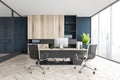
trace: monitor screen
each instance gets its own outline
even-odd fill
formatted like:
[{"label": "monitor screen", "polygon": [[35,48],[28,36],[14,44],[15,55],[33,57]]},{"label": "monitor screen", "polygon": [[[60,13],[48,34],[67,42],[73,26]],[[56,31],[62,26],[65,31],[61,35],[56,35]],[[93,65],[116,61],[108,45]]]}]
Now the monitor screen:
[{"label": "monitor screen", "polygon": [[63,47],[68,47],[68,38],[56,38],[54,42],[54,47],[60,47],[60,43],[61,45],[62,43]]}]

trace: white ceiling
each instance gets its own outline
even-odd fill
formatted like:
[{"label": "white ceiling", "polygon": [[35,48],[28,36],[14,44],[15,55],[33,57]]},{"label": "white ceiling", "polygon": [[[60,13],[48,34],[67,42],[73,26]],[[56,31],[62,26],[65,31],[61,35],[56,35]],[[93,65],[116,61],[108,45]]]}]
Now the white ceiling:
[{"label": "white ceiling", "polygon": [[[3,1],[7,4],[12,8],[17,11],[17,12],[23,16],[32,15],[75,15],[83,17],[89,17],[93,15],[94,14],[107,6],[112,3],[116,1],[117,0],[1,0]],[[5,9],[1,7],[1,3],[0,6],[0,16],[8,13],[8,9]],[[2,10],[2,14],[1,13]]]},{"label": "white ceiling", "polygon": [[1,3],[0,4],[0,16],[4,16],[2,17],[7,16],[11,16],[11,10],[9,9]]}]

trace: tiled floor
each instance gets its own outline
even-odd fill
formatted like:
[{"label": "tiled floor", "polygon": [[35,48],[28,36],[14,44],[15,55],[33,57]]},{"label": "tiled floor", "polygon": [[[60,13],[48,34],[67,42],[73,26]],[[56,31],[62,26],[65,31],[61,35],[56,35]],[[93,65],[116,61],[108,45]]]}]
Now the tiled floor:
[{"label": "tiled floor", "polygon": [[[92,74],[92,71],[86,68],[85,67],[81,74],[78,72],[81,66],[77,66],[77,69],[73,69],[73,67],[76,65],[44,65],[44,69],[45,68],[49,67],[50,69],[49,70],[45,70],[46,74],[43,75],[41,69],[36,67],[37,68],[32,68],[32,74],[31,74],[29,69],[27,68],[30,66],[34,64],[35,64],[35,60],[30,59],[28,55],[26,54],[23,54],[16,56],[4,61],[0,63],[0,80],[120,80],[120,64],[115,63],[101,58],[100,57],[96,57],[96,58],[92,60],[87,63],[90,66],[95,67],[97,68],[96,75]],[[3,55],[2,56],[3,58]]]}]

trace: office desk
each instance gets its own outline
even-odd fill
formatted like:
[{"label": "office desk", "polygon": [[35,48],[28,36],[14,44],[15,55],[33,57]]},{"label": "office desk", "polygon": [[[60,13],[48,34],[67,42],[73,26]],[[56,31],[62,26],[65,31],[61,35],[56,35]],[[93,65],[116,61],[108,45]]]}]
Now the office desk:
[{"label": "office desk", "polygon": [[77,54],[81,56],[82,58],[82,56],[86,51],[86,49],[82,49],[72,48],[62,48],[64,49],[56,48],[51,49],[49,48],[42,48],[41,50],[40,48],[40,53],[41,55],[45,53],[48,54],[48,58],[69,58],[73,59],[77,56],[74,56]]}]

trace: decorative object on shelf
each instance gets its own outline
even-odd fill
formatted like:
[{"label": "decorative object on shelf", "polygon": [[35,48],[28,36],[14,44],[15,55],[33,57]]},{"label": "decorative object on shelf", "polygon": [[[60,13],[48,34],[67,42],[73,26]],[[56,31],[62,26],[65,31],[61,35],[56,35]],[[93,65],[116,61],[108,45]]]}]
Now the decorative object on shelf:
[{"label": "decorative object on shelf", "polygon": [[80,49],[84,48],[82,47],[83,43],[81,41],[80,44]]},{"label": "decorative object on shelf", "polygon": [[49,44],[50,49],[53,49],[54,48],[54,44]]},{"label": "decorative object on shelf", "polygon": [[67,38],[72,39],[72,35],[64,35],[64,38]]},{"label": "decorative object on shelf", "polygon": [[63,49],[63,43],[60,43],[60,49]]},{"label": "decorative object on shelf", "polygon": [[78,49],[82,49],[82,42],[78,41],[76,44],[76,48]]},{"label": "decorative object on shelf", "polygon": [[83,47],[86,48],[87,48],[88,43],[89,45],[90,39],[89,34],[88,33],[84,33],[80,36],[82,37]]}]

